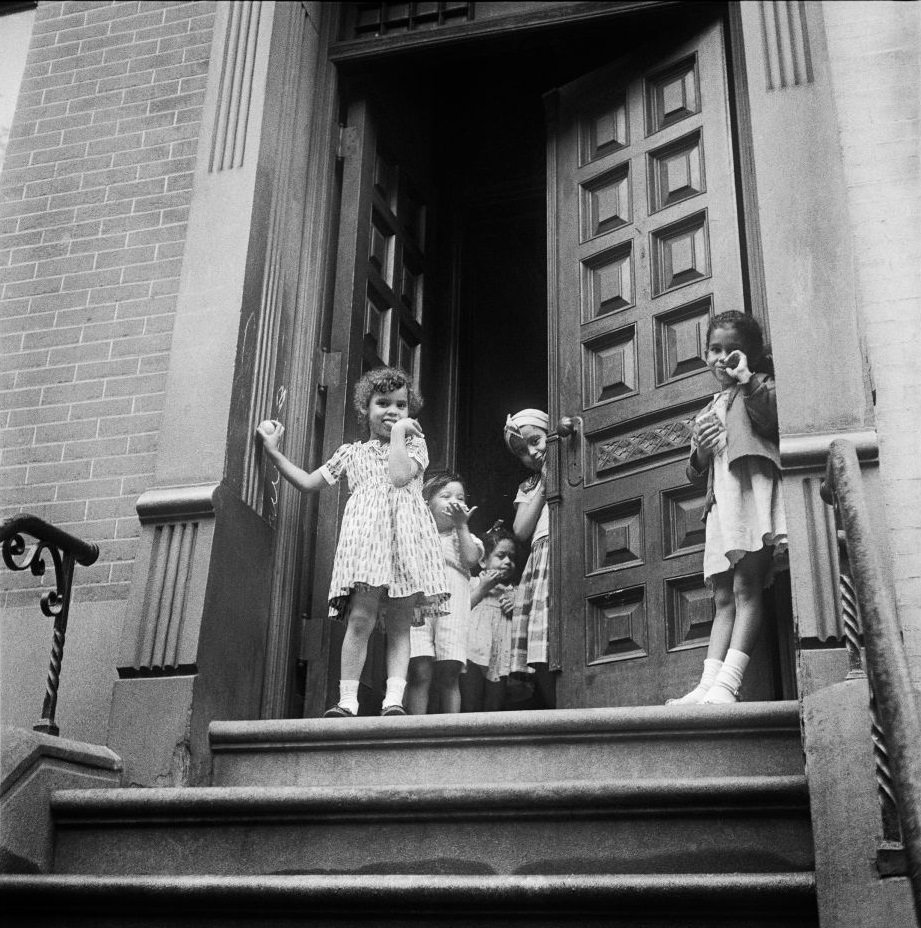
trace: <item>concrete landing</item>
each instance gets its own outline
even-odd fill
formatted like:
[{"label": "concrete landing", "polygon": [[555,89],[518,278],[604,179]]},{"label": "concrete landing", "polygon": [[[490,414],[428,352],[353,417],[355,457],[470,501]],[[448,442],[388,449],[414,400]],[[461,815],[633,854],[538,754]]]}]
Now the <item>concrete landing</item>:
[{"label": "concrete landing", "polygon": [[706,707],[644,707],[435,715],[417,717],[215,722],[210,726],[214,786],[332,786],[474,784],[649,778],[766,775],[801,775],[804,770],[797,702],[768,702]]}]

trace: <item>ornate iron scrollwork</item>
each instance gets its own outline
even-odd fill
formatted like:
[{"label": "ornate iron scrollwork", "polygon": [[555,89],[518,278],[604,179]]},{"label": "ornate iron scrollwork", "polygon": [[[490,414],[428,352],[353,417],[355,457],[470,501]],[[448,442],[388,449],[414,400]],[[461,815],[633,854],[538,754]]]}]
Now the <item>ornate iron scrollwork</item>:
[{"label": "ornate iron scrollwork", "polygon": [[[54,619],[52,650],[41,717],[33,729],[54,735],[59,734],[59,729],[54,720],[66,632],[75,563],[90,566],[98,557],[98,547],[69,534],[34,516],[22,514],[0,523],[0,550],[4,562],[9,569],[15,571],[30,570],[35,577],[44,577],[47,568],[45,556],[50,556],[54,570],[54,587],[45,591],[41,597],[40,607],[43,614]],[[28,546],[24,537],[25,533],[37,539],[36,545]]]}]

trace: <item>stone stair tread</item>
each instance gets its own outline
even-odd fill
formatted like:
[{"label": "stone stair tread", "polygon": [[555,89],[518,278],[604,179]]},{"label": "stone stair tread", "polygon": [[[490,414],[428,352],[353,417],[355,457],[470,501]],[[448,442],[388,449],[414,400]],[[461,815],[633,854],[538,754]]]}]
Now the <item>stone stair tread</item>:
[{"label": "stone stair tread", "polygon": [[639,707],[479,713],[391,717],[361,717],[350,719],[296,719],[249,721],[213,721],[209,728],[212,750],[224,751],[261,744],[274,746],[287,745],[374,743],[400,742],[410,738],[415,741],[456,743],[457,739],[488,741],[540,737],[574,740],[588,736],[651,733],[690,737],[699,732],[725,732],[777,730],[799,732],[799,707],[796,701],[738,703],[730,706],[643,706]]},{"label": "stone stair tread", "polygon": [[0,889],[4,898],[13,902],[19,895],[54,906],[55,897],[90,900],[118,891],[135,890],[139,901],[155,903],[158,898],[165,903],[177,896],[189,901],[197,897],[202,901],[273,901],[277,907],[300,906],[305,900],[318,907],[328,904],[336,908],[365,904],[369,898],[401,908],[419,911],[422,903],[462,902],[487,907],[499,896],[517,897],[532,907],[560,904],[568,908],[596,901],[602,897],[641,901],[653,898],[687,901],[709,897],[811,900],[815,894],[815,877],[813,872],[761,873],[590,874],[582,875],[473,875],[379,874],[317,875],[289,874],[225,876],[215,875],[177,876],[145,875],[120,876],[72,875],[0,875]]},{"label": "stone stair tread", "polygon": [[400,787],[229,787],[139,788],[67,790],[55,792],[50,802],[57,827],[143,820],[221,823],[256,818],[263,820],[322,817],[343,820],[366,816],[413,817],[421,813],[481,817],[507,811],[516,815],[545,816],[557,810],[570,814],[583,809],[588,813],[634,812],[645,809],[705,810],[808,809],[808,788],[805,776],[777,776],[716,777],[687,780],[676,778],[585,781],[581,780],[508,784],[464,784]]}]

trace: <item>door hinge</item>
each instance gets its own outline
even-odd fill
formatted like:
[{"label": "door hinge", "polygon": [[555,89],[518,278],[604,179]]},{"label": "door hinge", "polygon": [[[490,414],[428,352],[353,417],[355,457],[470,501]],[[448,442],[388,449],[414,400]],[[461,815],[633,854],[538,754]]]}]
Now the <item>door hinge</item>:
[{"label": "door hinge", "polygon": [[359,145],[359,136],[357,128],[352,126],[344,126],[340,125],[338,137],[337,152],[336,156],[338,160],[342,160],[353,155],[357,152]]},{"label": "door hinge", "polygon": [[330,387],[339,387],[341,380],[341,371],[342,353],[321,348],[318,353],[316,364],[317,376],[317,388],[326,392]]}]

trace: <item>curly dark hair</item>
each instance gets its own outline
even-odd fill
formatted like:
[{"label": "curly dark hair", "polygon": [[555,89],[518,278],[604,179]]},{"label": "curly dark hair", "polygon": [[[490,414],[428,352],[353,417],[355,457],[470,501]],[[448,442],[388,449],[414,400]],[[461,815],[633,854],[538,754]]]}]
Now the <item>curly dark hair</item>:
[{"label": "curly dark hair", "polygon": [[443,472],[430,476],[424,483],[421,491],[424,500],[428,502],[442,489],[450,483],[455,482],[459,483],[466,491],[465,482],[461,476],[453,472]]},{"label": "curly dark hair", "polygon": [[358,417],[359,423],[363,426],[367,425],[369,405],[374,393],[385,394],[406,387],[409,417],[416,418],[424,403],[422,395],[417,391],[409,374],[397,367],[379,367],[366,372],[356,383],[353,394],[353,405]]},{"label": "curly dark hair", "polygon": [[708,345],[713,331],[718,328],[732,328],[735,332],[741,349],[748,358],[748,366],[751,371],[773,375],[774,369],[770,346],[765,343],[760,324],[752,315],[736,310],[730,310],[711,317],[707,330],[706,339]]},{"label": "curly dark hair", "polygon": [[502,520],[498,520],[491,528],[484,533],[482,537],[486,559],[492,553],[501,541],[508,541],[512,542],[514,552],[513,561],[517,561],[519,547],[518,542],[513,532],[507,528]]}]

